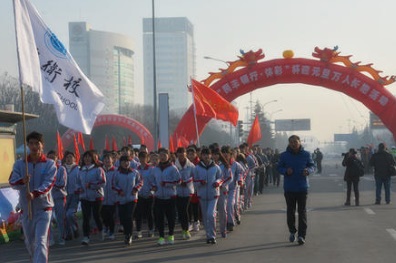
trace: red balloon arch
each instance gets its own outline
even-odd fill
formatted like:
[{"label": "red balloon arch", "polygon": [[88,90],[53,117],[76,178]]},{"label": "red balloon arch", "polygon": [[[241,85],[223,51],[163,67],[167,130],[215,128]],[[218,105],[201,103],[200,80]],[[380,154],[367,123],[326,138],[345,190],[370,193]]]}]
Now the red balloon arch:
[{"label": "red balloon arch", "polygon": [[[261,49],[255,52],[251,51],[244,53],[236,61],[228,62],[229,66],[226,70],[221,68],[221,72],[213,73],[203,82],[222,96],[228,101],[232,101],[238,97],[258,89],[278,84],[289,83],[299,83],[324,87],[336,91],[341,92],[359,101],[379,117],[387,128],[396,136],[396,98],[384,87],[395,81],[396,76],[386,77],[381,77],[378,71],[372,68],[372,64],[362,65],[358,62],[354,63],[350,61],[350,56],[340,56],[337,47],[333,49],[321,49],[316,47],[312,55],[316,59],[294,58],[291,49],[282,53],[284,58],[258,62],[265,57]],[[182,137],[191,142],[197,142],[197,132],[195,127],[193,105],[185,113],[174,132],[174,138]],[[198,128],[198,134],[200,135],[211,118],[203,116],[197,116]]]},{"label": "red balloon arch", "polygon": [[[93,128],[108,125],[117,126],[125,128],[138,135],[140,139],[141,143],[147,145],[148,149],[154,149],[154,140],[152,135],[148,129],[144,125],[137,121],[131,118],[125,116],[113,114],[109,114],[107,115],[99,115],[96,120]],[[69,129],[62,136],[62,142],[65,149],[67,149],[69,145],[73,142],[73,136],[79,132]]]}]

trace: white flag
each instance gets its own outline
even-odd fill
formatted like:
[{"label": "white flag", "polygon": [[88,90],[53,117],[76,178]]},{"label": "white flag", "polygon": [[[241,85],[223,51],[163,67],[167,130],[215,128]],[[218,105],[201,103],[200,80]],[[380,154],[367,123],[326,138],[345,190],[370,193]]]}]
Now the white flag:
[{"label": "white flag", "polygon": [[86,134],[90,134],[96,118],[104,106],[104,96],[100,91],[83,73],[68,51],[43,21],[36,9],[28,0],[14,0],[14,8],[19,70],[21,84],[25,84],[31,86],[34,91],[38,92],[43,103],[54,104],[59,122],[63,125]]}]

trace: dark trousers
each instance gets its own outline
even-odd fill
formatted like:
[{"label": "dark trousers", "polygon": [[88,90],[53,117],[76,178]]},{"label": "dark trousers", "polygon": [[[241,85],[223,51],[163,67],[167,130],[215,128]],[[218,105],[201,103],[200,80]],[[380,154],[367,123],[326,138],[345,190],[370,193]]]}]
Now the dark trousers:
[{"label": "dark trousers", "polygon": [[102,205],[101,214],[102,219],[105,227],[108,228],[110,234],[114,234],[115,224],[115,219],[114,221],[116,206],[114,205]]},{"label": "dark trousers", "polygon": [[153,197],[147,198],[145,198],[139,197],[138,202],[136,208],[135,218],[136,220],[136,227],[137,231],[141,231],[142,224],[143,218],[147,218],[148,228],[150,230],[154,230],[154,222],[153,209],[154,199]]},{"label": "dark trousers", "polygon": [[307,192],[285,192],[284,195],[286,200],[287,208],[287,223],[290,233],[296,233],[297,231],[295,224],[296,219],[295,218],[296,206],[298,213],[298,236],[305,238],[306,234],[307,226],[307,214],[306,210]]},{"label": "dark trousers", "polygon": [[176,202],[177,210],[178,214],[178,218],[180,222],[182,230],[187,231],[189,227],[189,218],[188,209],[190,202],[191,197],[177,197]]},{"label": "dark trousers", "polygon": [[101,232],[103,228],[101,219],[100,214],[101,209],[102,205],[102,201],[100,200],[93,201],[81,200],[81,206],[83,218],[83,232],[84,236],[89,237],[90,231],[90,226],[91,212],[93,215],[93,217],[97,227],[100,232]]},{"label": "dark trousers", "polygon": [[132,236],[133,226],[133,216],[135,208],[135,202],[127,202],[129,203],[119,205],[119,214],[120,222],[124,229],[124,236],[128,238]]},{"label": "dark trousers", "polygon": [[168,223],[169,235],[174,235],[175,219],[176,212],[175,205],[175,199],[158,199],[158,198],[155,200],[154,209],[155,207],[156,225],[157,227],[159,232],[159,236],[163,238],[165,235],[164,231],[165,227],[165,215]]},{"label": "dark trousers", "polygon": [[188,207],[189,213],[189,217],[191,220],[192,218],[194,222],[196,222],[200,220],[200,207],[199,202],[194,202],[194,203],[190,201],[189,208]]},{"label": "dark trousers", "polygon": [[355,202],[358,206],[359,202],[359,189],[358,184],[359,186],[359,181],[357,180],[349,180],[345,183],[347,183],[347,195],[346,202],[349,203],[350,203],[350,198],[351,196],[352,184],[353,186],[355,197]]}]

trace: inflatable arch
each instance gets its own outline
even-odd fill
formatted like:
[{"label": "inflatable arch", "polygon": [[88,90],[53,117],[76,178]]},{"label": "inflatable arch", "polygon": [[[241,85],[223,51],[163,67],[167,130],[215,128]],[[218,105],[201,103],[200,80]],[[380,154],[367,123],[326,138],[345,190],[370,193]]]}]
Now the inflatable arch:
[{"label": "inflatable arch", "polygon": [[[114,115],[111,114],[107,115],[99,115],[96,120],[94,124],[93,128],[101,126],[110,125],[121,127],[128,129],[132,132],[138,135],[140,139],[142,144],[146,144],[149,149],[154,149],[154,140],[152,135],[148,129],[143,125],[137,121],[128,117],[120,115]],[[69,128],[62,136],[62,141],[65,149],[67,149],[69,145],[73,142],[73,137],[77,132]]]},{"label": "inflatable arch", "polygon": [[[258,62],[265,57],[261,49],[244,53],[236,61],[228,62],[229,67],[216,73],[208,73],[211,75],[203,83],[217,92],[227,100],[232,101],[240,96],[260,88],[283,83],[299,83],[325,87],[345,94],[361,102],[382,120],[384,124],[393,134],[396,139],[396,97],[388,91],[384,86],[395,82],[396,76],[386,77],[381,77],[378,71],[372,68],[372,64],[360,65],[360,62],[352,63],[349,56],[339,56],[338,48],[331,49],[327,48],[321,49],[316,47],[311,55],[316,59],[295,58],[292,50],[283,51],[283,58]],[[190,142],[197,142],[197,132],[195,128],[193,106],[190,106],[175,129],[174,136],[182,136]],[[197,116],[198,128],[198,133],[200,136],[211,117]]]}]

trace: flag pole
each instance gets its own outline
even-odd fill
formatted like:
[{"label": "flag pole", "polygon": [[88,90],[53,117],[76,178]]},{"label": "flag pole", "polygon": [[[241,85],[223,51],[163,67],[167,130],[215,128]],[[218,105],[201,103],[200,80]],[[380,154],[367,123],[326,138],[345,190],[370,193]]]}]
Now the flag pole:
[{"label": "flag pole", "polygon": [[[16,42],[16,48],[18,63],[19,83],[20,87],[21,99],[22,123],[23,129],[24,153],[25,171],[25,173],[26,195],[30,195],[30,178],[28,175],[28,160],[27,151],[26,132],[26,122],[25,113],[24,96],[24,92],[21,77],[20,57],[18,45],[18,39],[16,30],[15,1],[13,1],[14,17],[14,23]],[[29,220],[32,220],[32,207],[31,200],[28,200],[28,216]]]},{"label": "flag pole", "polygon": [[200,143],[198,129],[197,117],[196,110],[195,100],[194,93],[194,89],[195,88],[191,87],[192,97],[193,104],[194,118],[196,131],[197,141],[198,147],[200,147]]}]

